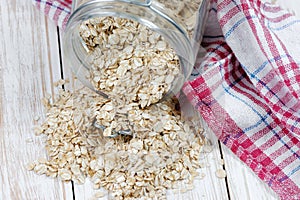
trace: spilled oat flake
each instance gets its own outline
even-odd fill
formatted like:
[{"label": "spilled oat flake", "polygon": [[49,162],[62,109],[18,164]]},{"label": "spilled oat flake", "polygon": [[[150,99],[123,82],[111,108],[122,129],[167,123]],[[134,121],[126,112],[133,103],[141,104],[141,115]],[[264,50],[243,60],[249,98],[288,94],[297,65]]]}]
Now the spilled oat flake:
[{"label": "spilled oat flake", "polygon": [[[92,126],[94,118],[98,115],[105,116],[110,109],[112,101],[105,99],[88,89],[82,88],[73,92],[60,90],[52,104],[48,99],[43,101],[47,109],[46,118],[35,130],[37,135],[43,135],[46,139],[45,148],[47,152],[47,159],[43,158],[38,159],[27,166],[28,170],[32,170],[37,174],[60,179],[67,182],[72,180],[77,184],[83,184],[88,177],[93,183],[95,188],[104,188],[116,199],[133,199],[143,197],[155,199],[166,199],[166,189],[177,188],[179,183],[187,186],[183,192],[193,188],[193,180],[199,174],[196,170],[200,168],[199,159],[203,141],[198,134],[202,132],[201,128],[197,130],[188,122],[182,120],[180,112],[174,108],[178,103],[176,99],[171,99],[148,107],[144,109],[137,109],[130,111],[132,105],[128,105],[130,124],[134,133],[132,137],[119,136],[115,138],[104,137],[102,130]],[[98,192],[96,196],[102,196],[102,192]]]}]

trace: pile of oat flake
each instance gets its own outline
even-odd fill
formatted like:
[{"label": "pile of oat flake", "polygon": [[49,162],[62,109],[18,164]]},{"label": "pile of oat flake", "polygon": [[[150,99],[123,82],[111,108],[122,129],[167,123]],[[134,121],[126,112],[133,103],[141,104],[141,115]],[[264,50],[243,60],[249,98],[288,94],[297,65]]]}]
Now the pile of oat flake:
[{"label": "pile of oat flake", "polygon": [[195,133],[202,130],[195,130],[190,122],[181,121],[180,112],[175,109],[177,103],[175,99],[171,99],[146,108],[141,112],[132,113],[130,121],[134,127],[135,133],[133,137],[119,136],[115,138],[104,137],[101,129],[92,126],[92,122],[97,112],[107,112],[102,109],[112,102],[100,96],[88,89],[83,88],[73,92],[61,90],[52,104],[48,98],[43,100],[47,110],[46,118],[42,124],[35,128],[35,134],[46,136],[47,159],[41,158],[28,165],[28,169],[40,175],[44,174],[53,178],[57,177],[64,181],[73,181],[78,184],[83,184],[86,178],[90,178],[96,189],[102,187],[109,191],[115,199],[130,199],[144,197],[155,199],[166,199],[166,190],[176,188],[183,182],[187,188],[192,189],[194,179],[198,174],[200,152],[204,141]]}]

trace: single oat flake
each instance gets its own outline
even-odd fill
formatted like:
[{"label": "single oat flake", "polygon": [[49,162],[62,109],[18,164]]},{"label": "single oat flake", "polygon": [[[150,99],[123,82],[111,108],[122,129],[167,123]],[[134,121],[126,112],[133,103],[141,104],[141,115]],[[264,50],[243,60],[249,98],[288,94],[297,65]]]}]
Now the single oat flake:
[{"label": "single oat flake", "polygon": [[217,177],[220,178],[225,178],[227,175],[226,171],[223,169],[217,169],[219,170],[215,170],[217,171],[215,172]]}]

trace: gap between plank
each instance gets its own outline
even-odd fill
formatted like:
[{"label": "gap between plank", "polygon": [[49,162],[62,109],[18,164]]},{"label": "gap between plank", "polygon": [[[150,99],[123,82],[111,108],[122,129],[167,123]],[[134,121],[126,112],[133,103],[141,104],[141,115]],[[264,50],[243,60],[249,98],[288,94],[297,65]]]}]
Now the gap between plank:
[{"label": "gap between plank", "polygon": [[[227,193],[228,200],[231,200],[228,181],[227,175],[225,178],[225,181]],[[218,144],[220,152],[221,159],[224,160],[224,158],[222,148],[221,143],[218,139]],[[226,170],[225,164],[221,167],[223,167],[223,170],[227,171]]]},{"label": "gap between plank", "polygon": [[73,200],[77,200],[75,198],[75,192],[74,183],[75,182],[71,181],[72,188]]},{"label": "gap between plank", "polygon": [[[61,44],[60,31],[58,26],[57,28],[58,44],[59,53],[59,57],[60,73],[61,79],[64,79],[64,74],[62,57]],[[75,196],[75,192],[74,183],[75,182],[71,181],[72,193],[72,199],[75,200],[76,200]],[[65,90],[65,86],[63,85],[62,84],[62,89]]]},{"label": "gap between plank", "polygon": [[[61,46],[61,41],[59,27],[57,27],[58,43],[59,51],[59,55],[60,71],[61,79],[64,79],[64,75],[63,70],[64,72],[63,67],[62,55]],[[62,85],[62,89],[65,89],[64,85]]]}]

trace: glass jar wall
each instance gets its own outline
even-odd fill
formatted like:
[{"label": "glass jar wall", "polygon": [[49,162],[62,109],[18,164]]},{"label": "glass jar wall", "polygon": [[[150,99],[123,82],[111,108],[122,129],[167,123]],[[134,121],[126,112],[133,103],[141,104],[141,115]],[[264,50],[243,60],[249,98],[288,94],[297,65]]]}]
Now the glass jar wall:
[{"label": "glass jar wall", "polygon": [[[64,37],[65,56],[66,64],[72,68],[78,78],[87,86],[95,90],[95,88],[88,79],[91,67],[90,60],[90,53],[80,35],[80,25],[89,19],[105,17],[109,16],[114,17],[128,19],[135,21],[147,27],[154,32],[160,34],[164,39],[176,53],[179,59],[180,73],[176,76],[172,82],[172,86],[166,95],[170,95],[177,94],[186,80],[190,75],[194,65],[197,53],[198,45],[201,39],[203,26],[205,19],[204,12],[198,12],[201,6],[208,7],[207,1],[201,0],[112,0],[73,0],[72,10],[72,14],[67,25]],[[102,91],[97,89],[97,92],[102,93]]]}]

